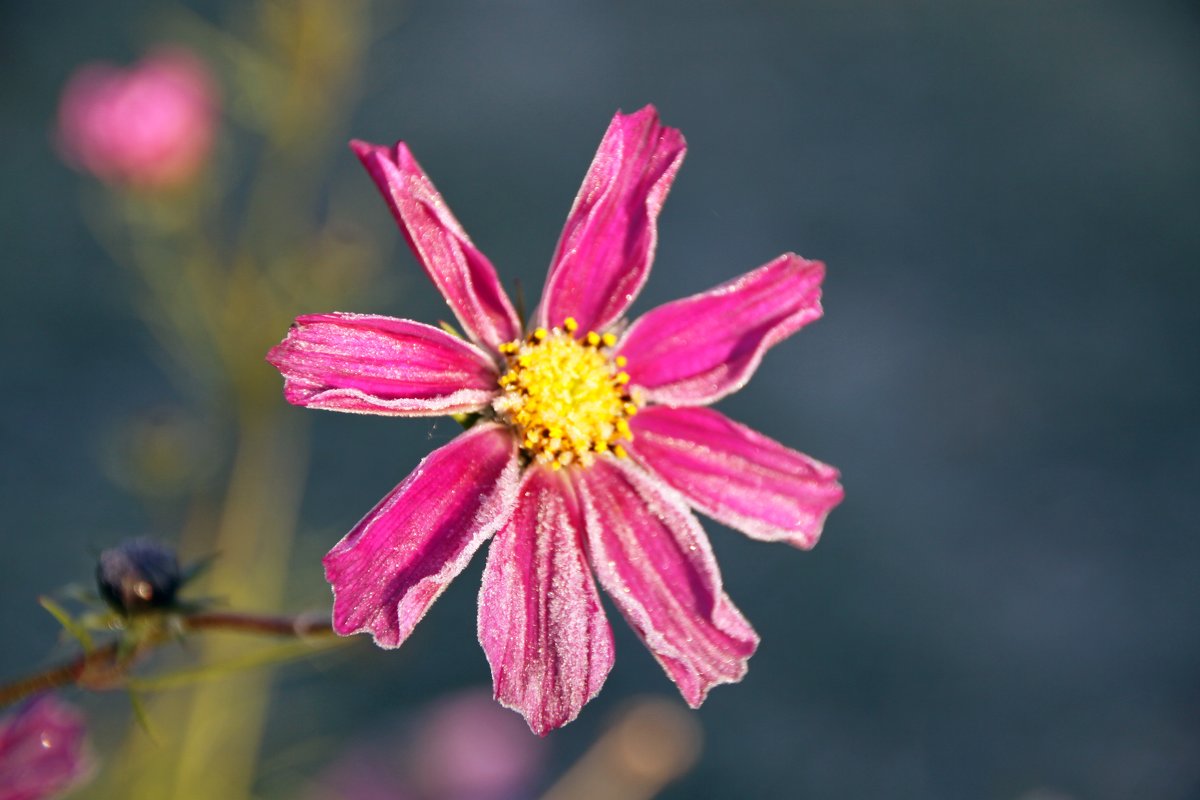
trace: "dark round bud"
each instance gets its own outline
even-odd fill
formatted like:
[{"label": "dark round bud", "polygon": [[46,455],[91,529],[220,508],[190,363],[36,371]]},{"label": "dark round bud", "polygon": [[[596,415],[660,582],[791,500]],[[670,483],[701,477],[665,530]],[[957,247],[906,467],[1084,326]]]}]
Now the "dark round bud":
[{"label": "dark round bud", "polygon": [[181,583],[181,572],[175,552],[168,547],[148,539],[133,539],[101,552],[97,569],[98,591],[114,610],[124,615],[130,615],[163,609],[174,605],[177,591]]}]

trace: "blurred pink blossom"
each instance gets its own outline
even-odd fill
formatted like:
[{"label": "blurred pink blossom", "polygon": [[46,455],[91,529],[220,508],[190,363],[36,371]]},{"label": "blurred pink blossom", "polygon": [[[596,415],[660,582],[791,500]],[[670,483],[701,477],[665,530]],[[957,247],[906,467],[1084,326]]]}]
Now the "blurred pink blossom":
[{"label": "blurred pink blossom", "polygon": [[57,135],[58,147],[67,163],[108,183],[150,189],[178,186],[192,180],[208,159],[214,142],[218,104],[217,85],[207,65],[189,51],[174,46],[152,50],[141,61],[126,70],[110,63],[94,62],[82,66],[69,78],[60,102]]},{"label": "blurred pink blossom", "polygon": [[37,800],[56,796],[85,779],[91,771],[91,760],[84,741],[85,731],[83,718],[77,709],[47,694],[27,703],[15,713],[0,719],[0,800]]},{"label": "blurred pink blossom", "polygon": [[486,689],[471,689],[439,699],[420,714],[405,734],[395,737],[370,736],[368,740],[354,745],[327,769],[307,796],[313,800],[512,800],[527,797],[543,771],[546,742],[531,734],[520,718],[497,706]]},{"label": "blurred pink blossom", "polygon": [[436,703],[426,714],[415,742],[413,764],[414,778],[422,796],[448,800],[504,800],[525,795],[541,770],[544,748],[542,740],[532,735],[521,719],[496,705],[487,690],[471,690],[447,697]]}]

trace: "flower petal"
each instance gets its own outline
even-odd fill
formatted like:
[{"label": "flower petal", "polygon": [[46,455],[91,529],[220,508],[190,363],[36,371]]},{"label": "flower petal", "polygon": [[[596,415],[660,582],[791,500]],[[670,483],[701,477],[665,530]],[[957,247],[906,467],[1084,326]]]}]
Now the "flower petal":
[{"label": "flower petal", "polygon": [[584,556],[582,544],[582,519],[575,494],[564,474],[536,466],[527,470],[513,517],[492,541],[480,591],[478,633],[492,670],[496,698],[506,706],[522,713],[535,733],[542,735],[571,721],[602,686],[613,663],[612,635]]},{"label": "flower petal", "polygon": [[495,423],[479,424],[431,454],[338,543],[324,559],[326,577],[334,591],[333,628],[341,635],[370,631],[379,647],[398,648],[451,580],[462,571],[479,545],[507,522],[515,503],[519,472],[516,443],[508,429]]},{"label": "flower petal", "polygon": [[646,408],[630,420],[633,437],[626,447],[636,459],[684,495],[696,509],[758,540],[783,541],[804,549],[811,548],[819,538],[826,515],[844,498],[838,471],[707,408],[673,408],[661,406]]},{"label": "flower petal", "polygon": [[271,350],[266,359],[280,370],[285,379],[285,396],[292,404],[340,411],[406,416],[441,415],[479,410],[488,404],[496,393],[498,371],[488,354],[471,344],[434,327],[417,322],[389,317],[338,313],[298,317],[283,342]]},{"label": "flower petal", "polygon": [[540,324],[550,328],[572,315],[584,331],[605,329],[620,317],[636,297],[649,274],[657,239],[656,219],[687,149],[680,131],[660,125],[655,107],[648,106],[630,115],[617,114],[611,122],[580,189],[561,236],[547,277],[538,318]]},{"label": "flower petal", "polygon": [[635,321],[618,346],[618,352],[627,358],[631,385],[641,387],[647,400],[668,405],[707,405],[741,388],[749,379],[767,349],[821,315],[820,290],[825,265],[787,253],[761,267],[703,293],[662,305]]},{"label": "flower petal", "polygon": [[472,243],[432,183],[402,141],[390,148],[354,140],[350,145],[369,172],[389,205],[409,245],[428,275],[446,299],[457,318],[472,340],[493,349],[520,336],[520,323],[491,263]]},{"label": "flower petal", "polygon": [[26,702],[14,713],[0,718],[0,797],[4,800],[34,800],[58,796],[89,778],[95,766],[86,738],[85,721],[79,710],[53,695],[44,694]]},{"label": "flower petal", "polygon": [[605,456],[577,475],[590,558],[599,581],[693,708],[699,706],[713,685],[740,681],[747,670],[747,661],[757,647],[758,636],[724,592],[719,571],[707,539],[697,520],[679,496],[636,466]]}]

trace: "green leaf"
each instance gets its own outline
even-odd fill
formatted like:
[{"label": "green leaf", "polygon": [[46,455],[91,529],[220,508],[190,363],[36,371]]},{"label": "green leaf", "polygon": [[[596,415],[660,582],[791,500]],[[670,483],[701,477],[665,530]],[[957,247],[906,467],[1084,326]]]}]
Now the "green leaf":
[{"label": "green leaf", "polygon": [[66,632],[78,640],[86,653],[90,653],[93,648],[93,642],[87,629],[72,617],[70,613],[49,597],[41,595],[38,599],[39,604],[57,620]]},{"label": "green leaf", "polygon": [[147,711],[139,694],[133,688],[129,688],[128,694],[135,718],[142,729],[155,745],[161,745],[161,738],[156,734]]}]

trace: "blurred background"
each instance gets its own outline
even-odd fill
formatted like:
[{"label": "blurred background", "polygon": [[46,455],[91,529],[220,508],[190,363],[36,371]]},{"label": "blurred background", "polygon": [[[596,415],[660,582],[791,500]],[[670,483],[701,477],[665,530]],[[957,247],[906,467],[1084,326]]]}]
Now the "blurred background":
[{"label": "blurred background", "polygon": [[[447,317],[346,140],[407,141],[475,242],[533,306],[564,218],[611,114],[653,102],[690,148],[662,217],[656,267],[633,312],[712,286],[788,250],[828,263],[824,319],[771,351],[749,388],[721,403],[723,412],[841,469],[847,496],[812,553],[754,542],[706,520],[730,593],[764,640],[742,684],[716,689],[700,711],[670,723],[704,739],[699,760],[661,797],[1200,799],[1200,312],[1200,12],[1193,3],[816,0],[809,2],[159,2],[124,0],[95,4],[7,0],[0,8],[1,237],[0,494],[6,555],[0,568],[0,680],[16,677],[68,654],[36,596],[90,577],[97,551],[131,535],[179,543],[188,558],[219,552],[206,593],[247,611],[318,611],[330,603],[319,557],[431,449],[456,433],[454,422],[339,415],[287,407],[264,355],[296,314],[338,309],[434,320]],[[154,697],[149,713],[164,742],[147,747],[122,694],[70,695],[87,712],[104,769],[82,797],[435,797],[434,789],[395,772],[418,755],[410,735],[435,708],[490,680],[474,631],[480,556],[397,653],[359,641],[333,654]],[[119,188],[65,166],[55,132],[61,90],[80,64],[99,59],[127,66],[164,41],[188,48],[212,73],[217,130],[210,154],[183,189]],[[530,767],[499,796],[537,796],[595,752],[632,697],[678,697],[664,673],[611,609],[618,659],[603,691],[569,727],[496,760]],[[205,788],[244,724],[238,795]],[[374,775],[353,758],[390,765],[370,788],[339,788],[337,774]],[[501,741],[525,740],[523,723]]]}]

